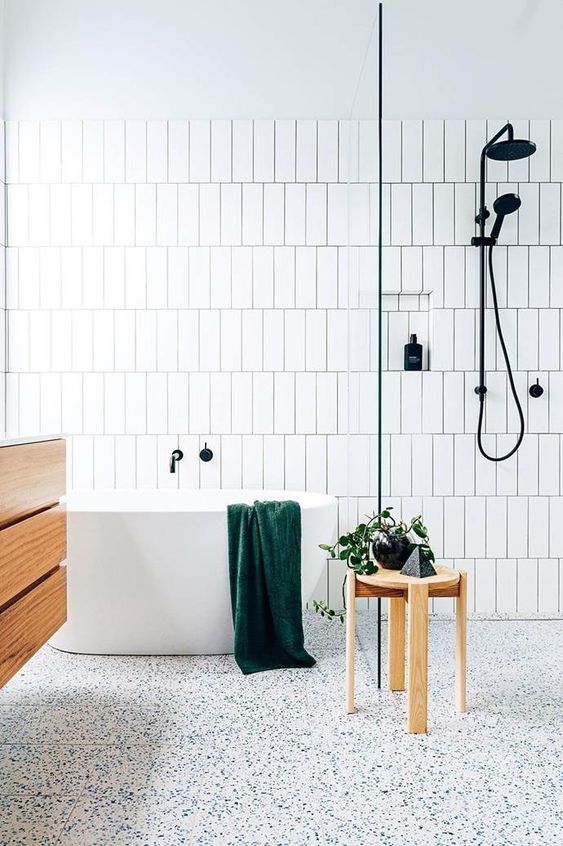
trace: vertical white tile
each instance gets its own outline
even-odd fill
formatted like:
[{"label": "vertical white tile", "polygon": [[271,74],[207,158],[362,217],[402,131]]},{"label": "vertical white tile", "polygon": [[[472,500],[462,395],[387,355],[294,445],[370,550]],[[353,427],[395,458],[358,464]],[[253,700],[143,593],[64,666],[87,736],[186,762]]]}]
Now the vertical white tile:
[{"label": "vertical white tile", "polygon": [[167,398],[168,404],[168,429],[169,433],[187,433],[189,427],[188,400],[189,376],[185,373],[168,373],[168,380]]},{"label": "vertical white tile", "polygon": [[400,245],[412,244],[412,194],[410,185],[393,185],[391,189],[391,239],[393,244]]},{"label": "vertical white tile", "polygon": [[274,394],[273,373],[253,373],[253,412],[252,431],[256,434],[274,434]]},{"label": "vertical white tile", "polygon": [[282,310],[272,310],[270,309],[263,312],[264,327],[263,354],[264,369],[268,371],[283,371],[284,349],[284,314]]},{"label": "vertical white tile", "polygon": [[125,376],[125,425],[127,434],[141,434],[146,433],[146,428],[147,422],[146,418],[147,410],[146,387],[146,374],[142,373],[127,373]]},{"label": "vertical white tile", "polygon": [[315,182],[317,178],[317,122],[314,120],[298,120],[296,123],[296,180],[299,182]]},{"label": "vertical white tile", "polygon": [[19,122],[19,182],[26,183],[35,183],[39,182],[40,165],[40,126],[38,121],[34,121],[24,120]]},{"label": "vertical white tile", "polygon": [[293,120],[275,120],[275,134],[274,139],[275,161],[275,182],[294,182],[296,179],[296,122]]},{"label": "vertical white tile", "polygon": [[433,222],[434,240],[434,245],[446,245],[454,243],[454,186],[451,184],[434,184],[434,218]]},{"label": "vertical white tile", "polygon": [[232,122],[229,120],[211,120],[211,182],[227,183],[231,181],[232,165]]},{"label": "vertical white tile", "polygon": [[554,615],[558,614],[559,563],[557,559],[541,558],[538,561],[538,580],[539,596],[538,611],[543,614]]},{"label": "vertical white tile", "polygon": [[422,182],[423,163],[422,161],[423,149],[423,135],[422,130],[423,122],[420,120],[402,120],[402,182]]},{"label": "vertical white tile", "polygon": [[210,385],[208,373],[191,373],[189,383],[189,428],[191,434],[204,434],[209,431],[210,423]]},{"label": "vertical white tile", "polygon": [[252,430],[252,373],[232,373],[232,432],[235,434],[249,434]]},{"label": "vertical white tile", "polygon": [[377,182],[378,178],[378,128],[377,121],[373,120],[360,120],[359,125],[359,180],[362,182]]},{"label": "vertical white tile", "polygon": [[193,183],[209,182],[211,177],[211,122],[208,120],[190,120],[189,125],[189,180]]},{"label": "vertical white tile", "polygon": [[253,154],[254,158],[253,173],[253,178],[255,182],[274,182],[274,120],[260,119],[262,120],[255,120],[253,126]]},{"label": "vertical white tile", "polygon": [[208,247],[195,247],[190,249],[189,256],[189,303],[190,309],[195,308],[209,308],[210,302],[210,252]]},{"label": "vertical white tile", "polygon": [[[176,370],[178,366],[178,333],[177,312],[170,310],[157,310],[157,370],[167,372]],[[215,339],[217,346],[217,355],[218,353],[218,334]]]},{"label": "vertical white tile", "polygon": [[285,189],[283,185],[271,183],[264,185],[264,236],[263,234],[264,243],[270,245],[283,245],[285,238],[285,222],[284,218],[285,200]]},{"label": "vertical white tile", "polygon": [[[457,119],[449,119],[444,121],[444,178],[446,182],[463,182],[466,178],[466,130],[465,121]],[[435,139],[434,144],[439,143],[439,139]]]},{"label": "vertical white tile", "polygon": [[114,187],[111,185],[101,185],[95,184],[92,190],[92,243],[99,246],[112,245],[114,242]]},{"label": "vertical white tile", "polygon": [[168,128],[167,121],[163,120],[148,120],[146,126],[146,153],[147,157],[146,174],[147,182],[164,183],[168,181]]},{"label": "vertical white tile", "polygon": [[142,120],[125,120],[125,181],[131,183],[142,183],[146,182],[147,176],[147,148],[146,141],[147,131],[146,122]]},{"label": "vertical white tile", "polygon": [[247,183],[253,181],[253,124],[252,120],[234,120],[232,123],[233,143],[232,162],[232,176],[233,182]]},{"label": "vertical white tile", "polygon": [[[211,251],[211,261],[210,265],[211,281],[211,297],[210,304],[212,308],[230,308],[231,304],[231,250],[227,247],[217,247]],[[170,287],[171,276],[170,265],[170,254],[168,260],[168,283]],[[180,307],[186,308],[187,302]]]},{"label": "vertical white tile", "polygon": [[549,497],[534,497],[528,498],[528,524],[530,528],[529,534],[528,547],[529,555],[535,557],[547,557],[549,554],[549,534],[546,530],[549,523]]},{"label": "vertical white tile", "polygon": [[100,183],[104,181],[104,125],[102,120],[85,120],[83,123],[83,181],[89,183]]},{"label": "vertical white tile", "polygon": [[106,373],[104,379],[104,429],[106,433],[119,434],[124,434],[125,430],[125,377],[123,373]]},{"label": "vertical white tile", "polygon": [[518,368],[522,370],[533,370],[538,368],[538,348],[539,344],[538,331],[538,310],[534,309],[519,309],[518,314]]},{"label": "vertical white tile", "polygon": [[258,184],[243,184],[242,203],[242,243],[246,245],[258,245],[263,243],[263,186]]},{"label": "vertical white tile", "polygon": [[476,192],[475,185],[471,183],[461,183],[454,186],[454,213],[455,219],[454,236],[454,240],[456,244],[464,245],[469,244],[471,236],[476,232],[476,228],[474,220],[476,211]]},{"label": "vertical white tile", "polygon": [[242,197],[241,186],[237,184],[223,184],[221,187],[220,205],[221,215],[221,232],[220,236],[222,245],[240,245],[242,236]]},{"label": "vertical white tile", "polygon": [[442,309],[433,311],[431,333],[431,344],[429,352],[430,369],[437,371],[454,369],[454,310],[450,309]]},{"label": "vertical white tile", "polygon": [[518,462],[518,493],[521,495],[537,495],[539,483],[538,460],[538,436],[534,434],[528,433],[522,442],[517,454]]},{"label": "vertical white tile", "polygon": [[109,183],[120,183],[125,181],[125,122],[122,120],[106,120],[104,123],[104,180]]},{"label": "vertical white tile", "polygon": [[72,244],[76,246],[87,246],[92,244],[93,228],[92,186],[90,185],[71,185],[71,207],[72,211],[71,222],[71,236]]},{"label": "vertical white tile", "polygon": [[431,371],[423,374],[423,432],[431,434],[443,432],[443,390],[442,373]]},{"label": "vertical white tile", "polygon": [[305,186],[302,184],[286,184],[285,227],[285,243],[288,245],[302,245],[306,243],[306,215]]},{"label": "vertical white tile", "polygon": [[200,216],[200,245],[216,245],[220,244],[220,186],[215,184],[200,184],[199,204]]},{"label": "vertical white tile", "polygon": [[551,181],[563,181],[563,120],[551,120]]},{"label": "vertical white tile", "polygon": [[232,306],[235,308],[251,308],[253,304],[253,272],[252,268],[253,260],[253,253],[251,248],[246,247],[232,251]]},{"label": "vertical white tile", "polygon": [[152,371],[156,370],[156,311],[152,310],[138,311],[135,316],[135,327],[136,367],[138,371]]},{"label": "vertical white tile", "polygon": [[475,609],[477,613],[483,613],[492,614],[495,610],[495,598],[496,570],[495,561],[491,559],[476,557],[475,564]]},{"label": "vertical white tile", "polygon": [[136,479],[136,446],[135,439],[128,436],[117,436],[114,438],[115,464],[115,488],[120,489],[127,490],[135,487]]},{"label": "vertical white tile", "polygon": [[318,169],[317,178],[319,182],[338,182],[338,121],[334,120],[319,120],[317,126],[317,134],[318,154],[317,167]]},{"label": "vertical white tile", "polygon": [[529,160],[529,175],[530,181],[550,182],[550,149],[551,145],[550,141],[551,129],[549,120],[531,120],[529,124],[529,135],[522,136],[531,139],[536,145],[536,150]]},{"label": "vertical white tile", "polygon": [[433,491],[434,495],[445,496],[453,494],[453,478],[454,474],[453,461],[453,435],[435,435],[433,446]]},{"label": "vertical white tile", "polygon": [[560,492],[560,480],[559,476],[560,456],[560,451],[559,436],[555,434],[544,434],[539,437],[539,480],[538,491],[540,495],[546,495],[557,496]]},{"label": "vertical white tile", "polygon": [[63,120],[61,126],[61,157],[62,165],[61,178],[63,182],[70,183],[77,183],[82,181],[82,122],[78,120]]},{"label": "vertical white tile", "polygon": [[[135,244],[135,185],[128,185],[116,184],[114,187],[114,240],[115,244],[127,246]],[[52,207],[51,215],[54,220],[54,212]]]},{"label": "vertical white tile", "polygon": [[522,204],[518,212],[518,243],[521,245],[539,244],[539,185],[536,183],[527,184],[523,183],[519,185],[519,194],[522,201]]},{"label": "vertical white tile", "polygon": [[383,123],[383,147],[382,151],[383,163],[383,173],[384,181],[393,183],[401,181],[402,164],[402,130],[401,121],[397,120],[385,120]]},{"label": "vertical white tile", "polygon": [[325,245],[327,242],[327,190],[326,185],[318,185],[308,184],[306,192],[306,241],[308,245]]},{"label": "vertical white tile", "polygon": [[357,182],[359,178],[359,121],[355,120],[339,120],[339,182]]},{"label": "vertical white tile", "polygon": [[539,216],[540,218],[540,229],[539,240],[541,244],[550,244],[555,245],[561,243],[561,190],[560,185],[547,183],[539,186],[540,194]]},{"label": "vertical white tile", "polygon": [[433,237],[433,189],[431,185],[417,184],[412,185],[412,243],[416,245],[427,245],[432,243]]},{"label": "vertical white tile", "polygon": [[507,501],[505,497],[491,496],[487,498],[486,513],[486,553],[488,557],[503,558],[507,557]]},{"label": "vertical white tile", "polygon": [[425,182],[439,182],[444,181],[444,126],[445,122],[442,120],[424,120],[423,125],[423,140],[421,146],[423,150],[423,175],[422,177]]},{"label": "vertical white tile", "polygon": [[253,249],[253,265],[252,272],[253,294],[253,305],[254,309],[268,309],[273,307],[274,303],[274,272],[273,247],[257,247]]},{"label": "vertical white tile", "polygon": [[184,183],[188,181],[188,122],[185,120],[170,120],[168,123],[168,178],[171,183]]},{"label": "vertical white tile", "polygon": [[537,559],[533,558],[521,558],[517,563],[517,590],[518,602],[517,609],[519,613],[536,613],[538,609],[538,578]]},{"label": "vertical white tile", "polygon": [[547,308],[550,303],[550,251],[549,247],[530,247],[529,252],[529,276],[530,280],[529,293],[529,305],[532,307]]},{"label": "vertical white tile", "polygon": [[454,366],[455,370],[473,370],[475,359],[475,351],[474,347],[475,339],[475,313],[473,310],[461,309],[455,309],[454,330]]},{"label": "vertical white tile", "polygon": [[464,499],[461,497],[444,497],[444,555],[449,557],[460,558],[464,556],[465,532],[465,518]]},{"label": "vertical white tile", "polygon": [[137,184],[135,187],[135,243],[139,246],[147,246],[156,244],[156,185],[152,184]]},{"label": "vertical white tile", "polygon": [[199,244],[199,185],[178,185],[178,244],[184,246],[195,246]]},{"label": "vertical white tile", "polygon": [[61,125],[60,121],[52,120],[45,120],[40,122],[40,178],[42,183],[49,183],[60,182],[61,178]]},{"label": "vertical white tile", "polygon": [[469,497],[465,499],[465,525],[472,528],[466,533],[465,548],[465,555],[468,557],[483,558],[485,554],[485,515],[486,499],[483,497]]},{"label": "vertical white tile", "polygon": [[231,421],[231,377],[229,373],[221,373],[215,372],[210,374],[210,431],[217,434],[230,433]]}]

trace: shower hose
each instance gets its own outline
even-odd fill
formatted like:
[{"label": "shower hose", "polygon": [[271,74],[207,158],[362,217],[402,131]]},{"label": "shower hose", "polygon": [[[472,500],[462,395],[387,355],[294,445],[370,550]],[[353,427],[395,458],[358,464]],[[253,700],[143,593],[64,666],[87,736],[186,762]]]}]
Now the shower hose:
[{"label": "shower hose", "polygon": [[520,431],[515,446],[503,456],[491,456],[485,450],[482,443],[482,432],[485,398],[485,393],[480,394],[479,398],[480,402],[477,433],[478,448],[483,456],[490,461],[499,462],[508,459],[517,451],[521,444],[524,436],[525,426],[524,418],[520,401],[516,389],[510,362],[501,326],[494,275],[493,262],[493,245],[489,245],[488,262],[495,318],[496,327],[506,366],[510,387],[520,421]]}]

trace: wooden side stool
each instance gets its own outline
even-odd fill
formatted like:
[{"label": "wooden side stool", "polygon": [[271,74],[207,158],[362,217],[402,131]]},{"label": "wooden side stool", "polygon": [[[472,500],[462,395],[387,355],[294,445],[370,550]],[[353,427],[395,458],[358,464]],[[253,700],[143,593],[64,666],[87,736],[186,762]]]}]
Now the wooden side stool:
[{"label": "wooden side stool", "polygon": [[455,701],[458,712],[466,712],[466,634],[467,612],[467,573],[435,564],[437,575],[421,579],[402,575],[397,571],[382,568],[373,576],[357,576],[353,570],[348,569],[347,584],[346,654],[346,713],[354,713],[355,661],[355,597],[385,597],[389,599],[388,636],[388,688],[393,691],[405,690],[405,609],[408,601],[408,648],[407,731],[411,733],[425,733],[427,729],[428,687],[428,599],[434,597],[454,597],[456,601],[456,668]]}]

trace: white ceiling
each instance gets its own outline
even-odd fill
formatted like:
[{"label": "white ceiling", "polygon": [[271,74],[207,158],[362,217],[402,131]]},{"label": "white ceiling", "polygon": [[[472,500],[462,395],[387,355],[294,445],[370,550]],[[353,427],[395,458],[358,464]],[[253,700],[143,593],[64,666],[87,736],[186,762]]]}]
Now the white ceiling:
[{"label": "white ceiling", "polygon": [[[365,55],[366,59],[353,116],[374,118],[376,111],[376,33],[366,56],[370,29],[378,8],[375,0],[6,0],[5,41],[6,58],[5,101],[7,117],[348,117]],[[563,117],[563,0],[385,0],[385,28],[385,112],[387,117]]]}]

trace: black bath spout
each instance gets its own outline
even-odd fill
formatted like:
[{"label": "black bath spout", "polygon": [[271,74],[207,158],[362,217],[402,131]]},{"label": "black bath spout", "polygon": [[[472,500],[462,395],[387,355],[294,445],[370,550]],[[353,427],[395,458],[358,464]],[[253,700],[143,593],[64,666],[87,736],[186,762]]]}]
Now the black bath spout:
[{"label": "black bath spout", "polygon": [[176,473],[176,463],[183,459],[184,455],[181,449],[175,449],[172,453],[170,459],[170,473]]}]

